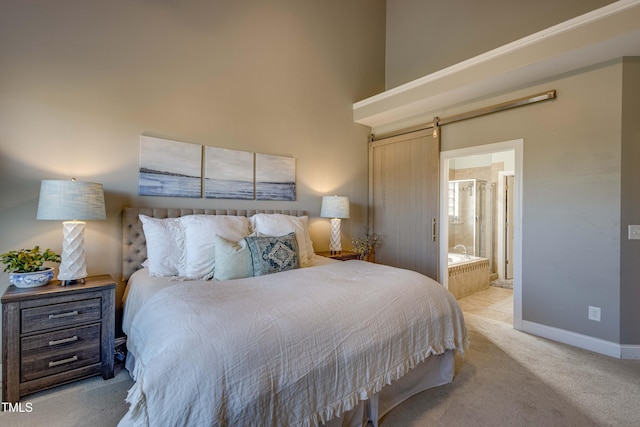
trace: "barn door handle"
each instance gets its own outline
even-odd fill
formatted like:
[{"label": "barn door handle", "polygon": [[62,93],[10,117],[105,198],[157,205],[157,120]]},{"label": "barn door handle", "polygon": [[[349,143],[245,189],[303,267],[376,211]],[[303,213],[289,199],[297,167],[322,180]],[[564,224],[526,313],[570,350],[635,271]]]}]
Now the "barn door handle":
[{"label": "barn door handle", "polygon": [[437,222],[436,218],[433,218],[432,221],[432,241],[435,242],[437,238]]}]

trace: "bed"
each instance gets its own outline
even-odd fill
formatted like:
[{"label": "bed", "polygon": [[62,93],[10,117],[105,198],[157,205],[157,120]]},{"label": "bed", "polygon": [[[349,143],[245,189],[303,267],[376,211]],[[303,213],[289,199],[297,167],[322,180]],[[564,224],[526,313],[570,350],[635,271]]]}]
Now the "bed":
[{"label": "bed", "polygon": [[119,426],[205,425],[220,426],[268,425],[279,426],[376,426],[382,416],[415,393],[453,381],[455,351],[463,353],[469,341],[462,313],[453,296],[435,281],[411,271],[356,260],[337,261],[315,255],[307,228],[308,219],[304,211],[275,211],[124,208],[123,215],[123,278],[127,283],[124,302],[123,330],[128,337],[126,367],[135,382],[126,398],[130,406]]}]

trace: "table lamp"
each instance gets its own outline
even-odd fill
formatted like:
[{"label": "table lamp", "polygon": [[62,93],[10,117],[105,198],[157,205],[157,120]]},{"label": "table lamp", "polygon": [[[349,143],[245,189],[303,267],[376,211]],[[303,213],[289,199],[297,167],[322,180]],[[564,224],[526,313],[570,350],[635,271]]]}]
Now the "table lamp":
[{"label": "table lamp", "polygon": [[341,222],[341,218],[349,218],[350,213],[349,206],[349,200],[347,196],[323,196],[320,216],[326,218],[331,218],[331,233],[330,248],[331,254],[339,254],[341,251],[341,234],[340,230]]},{"label": "table lamp", "polygon": [[42,180],[37,215],[37,220],[63,220],[63,245],[58,277],[62,286],[78,281],[84,284],[84,279],[87,275],[84,248],[84,238],[85,220],[106,220],[103,188],[102,184],[74,180]]}]

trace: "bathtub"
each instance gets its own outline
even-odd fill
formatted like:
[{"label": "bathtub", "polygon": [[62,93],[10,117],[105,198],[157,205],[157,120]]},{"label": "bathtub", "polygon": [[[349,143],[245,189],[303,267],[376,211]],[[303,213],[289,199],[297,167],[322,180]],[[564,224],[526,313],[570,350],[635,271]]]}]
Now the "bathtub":
[{"label": "bathtub", "polygon": [[473,256],[465,254],[457,253],[449,253],[448,256],[448,265],[449,267],[467,262],[469,262],[484,259],[482,258]]},{"label": "bathtub", "polygon": [[458,299],[467,296],[489,287],[490,283],[490,263],[488,258],[479,257],[457,253],[448,253],[448,290]]}]

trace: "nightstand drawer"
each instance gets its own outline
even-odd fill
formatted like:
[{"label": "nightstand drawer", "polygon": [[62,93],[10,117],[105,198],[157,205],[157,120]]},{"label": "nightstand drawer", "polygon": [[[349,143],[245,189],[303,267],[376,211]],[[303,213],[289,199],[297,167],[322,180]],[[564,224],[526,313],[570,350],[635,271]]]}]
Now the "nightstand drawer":
[{"label": "nightstand drawer", "polygon": [[21,327],[22,333],[26,333],[55,328],[74,325],[80,323],[100,320],[101,316],[101,298],[90,299],[65,303],[47,305],[31,308],[21,310]]},{"label": "nightstand drawer", "polygon": [[57,373],[100,362],[100,334],[101,326],[99,322],[95,324],[32,336],[21,339],[22,356],[21,361],[21,381],[28,381]]}]

